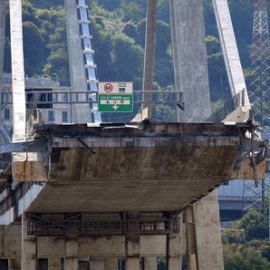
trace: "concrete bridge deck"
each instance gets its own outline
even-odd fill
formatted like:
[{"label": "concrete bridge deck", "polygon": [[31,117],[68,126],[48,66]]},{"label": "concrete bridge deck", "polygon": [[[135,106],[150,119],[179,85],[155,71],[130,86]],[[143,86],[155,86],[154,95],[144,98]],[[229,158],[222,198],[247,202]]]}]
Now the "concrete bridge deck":
[{"label": "concrete bridge deck", "polygon": [[[249,124],[237,124],[231,125],[206,123],[202,124],[175,123],[167,124],[151,124],[147,122],[143,124],[105,124],[98,127],[83,125],[48,125],[35,127],[32,139],[46,141],[48,151],[34,155],[36,153],[16,154],[13,158],[13,177],[15,181],[45,182],[42,189],[26,210],[30,212],[107,212],[138,211],[142,212],[179,211],[191,203],[197,201],[218,186],[232,178],[236,175],[241,176],[241,166],[236,166],[240,153],[241,140],[246,132],[252,130],[253,126]],[[250,168],[250,177],[254,177],[254,169]]]}]

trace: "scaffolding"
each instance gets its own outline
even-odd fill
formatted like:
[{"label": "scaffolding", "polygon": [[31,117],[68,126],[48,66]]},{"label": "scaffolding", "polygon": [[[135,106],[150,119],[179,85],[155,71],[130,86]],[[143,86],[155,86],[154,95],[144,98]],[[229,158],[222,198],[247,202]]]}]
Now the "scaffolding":
[{"label": "scaffolding", "polygon": [[256,121],[260,123],[262,127],[266,126],[270,126],[270,90],[269,92],[270,84],[270,44],[269,33],[268,14],[266,2],[265,0],[257,0],[255,4],[254,18],[253,23],[253,42],[251,48],[250,56],[252,63],[252,67],[250,75],[249,95],[253,106],[253,116]]},{"label": "scaffolding", "polygon": [[[255,0],[255,6],[253,22],[253,34],[250,54],[250,58],[252,65],[249,78],[249,95],[252,106],[252,112],[254,120],[258,122],[264,130],[266,128],[270,126],[270,52],[270,48],[269,27],[267,5],[266,0]],[[265,181],[245,181],[244,188],[244,201],[246,201],[252,196],[258,199],[243,210],[246,210],[253,208],[263,208],[265,195],[266,183]]]}]

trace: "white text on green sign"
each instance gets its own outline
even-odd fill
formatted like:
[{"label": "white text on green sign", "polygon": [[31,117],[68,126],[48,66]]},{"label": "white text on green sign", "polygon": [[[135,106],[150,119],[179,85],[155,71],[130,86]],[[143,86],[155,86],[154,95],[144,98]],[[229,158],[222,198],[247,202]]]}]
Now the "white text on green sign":
[{"label": "white text on green sign", "polygon": [[98,106],[99,112],[133,112],[133,95],[131,94],[99,94],[98,99]]}]

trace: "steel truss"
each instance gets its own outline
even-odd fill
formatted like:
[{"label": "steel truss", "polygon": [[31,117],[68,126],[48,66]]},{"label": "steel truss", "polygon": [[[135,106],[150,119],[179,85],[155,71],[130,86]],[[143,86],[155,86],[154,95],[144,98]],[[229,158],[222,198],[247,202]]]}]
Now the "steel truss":
[{"label": "steel truss", "polygon": [[249,95],[254,108],[252,110],[254,119],[257,121],[263,126],[270,126],[270,60],[270,42],[269,35],[268,14],[266,2],[265,0],[257,0],[255,4],[255,8],[253,26],[253,42],[251,47],[251,51],[250,55],[252,63],[252,67],[250,80],[249,87]]},{"label": "steel truss", "polygon": [[63,237],[72,234],[80,236],[103,236],[136,234],[145,235],[154,235],[156,234],[161,235],[175,233],[179,233],[179,218],[175,214],[163,216],[162,214],[156,215],[142,216],[138,218],[127,218],[127,214],[123,213],[119,214],[119,218],[115,217],[112,217],[112,214],[105,215],[103,214],[91,216],[91,214],[83,213],[54,213],[50,214],[32,213],[27,215],[28,223],[27,229],[28,235],[43,236],[54,236]]},{"label": "steel truss", "polygon": [[[269,30],[267,4],[265,0],[257,0],[255,3],[255,7],[253,25],[253,42],[251,47],[250,56],[252,63],[252,67],[249,80],[249,95],[252,106],[252,111],[253,117],[263,128],[270,125],[270,47]],[[250,181],[244,181],[244,205],[245,203],[244,211],[254,208],[259,209],[263,209],[266,183],[264,181]],[[247,203],[251,197],[255,198],[252,204]]]}]

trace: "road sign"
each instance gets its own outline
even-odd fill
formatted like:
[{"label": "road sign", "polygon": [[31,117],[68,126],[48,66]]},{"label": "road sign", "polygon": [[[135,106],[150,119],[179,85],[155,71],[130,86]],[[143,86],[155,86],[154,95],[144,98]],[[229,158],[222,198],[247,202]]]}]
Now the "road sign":
[{"label": "road sign", "polygon": [[131,82],[99,82],[98,85],[98,92],[101,94],[122,94],[132,94],[133,90],[133,83]]},{"label": "road sign", "polygon": [[98,108],[99,112],[133,112],[133,94],[99,94],[98,97]]},{"label": "road sign", "polygon": [[133,86],[132,82],[99,82],[98,85],[98,108],[99,112],[133,112]]},{"label": "road sign", "polygon": [[107,93],[111,93],[113,90],[113,85],[110,83],[106,83],[104,86],[104,91]]}]

